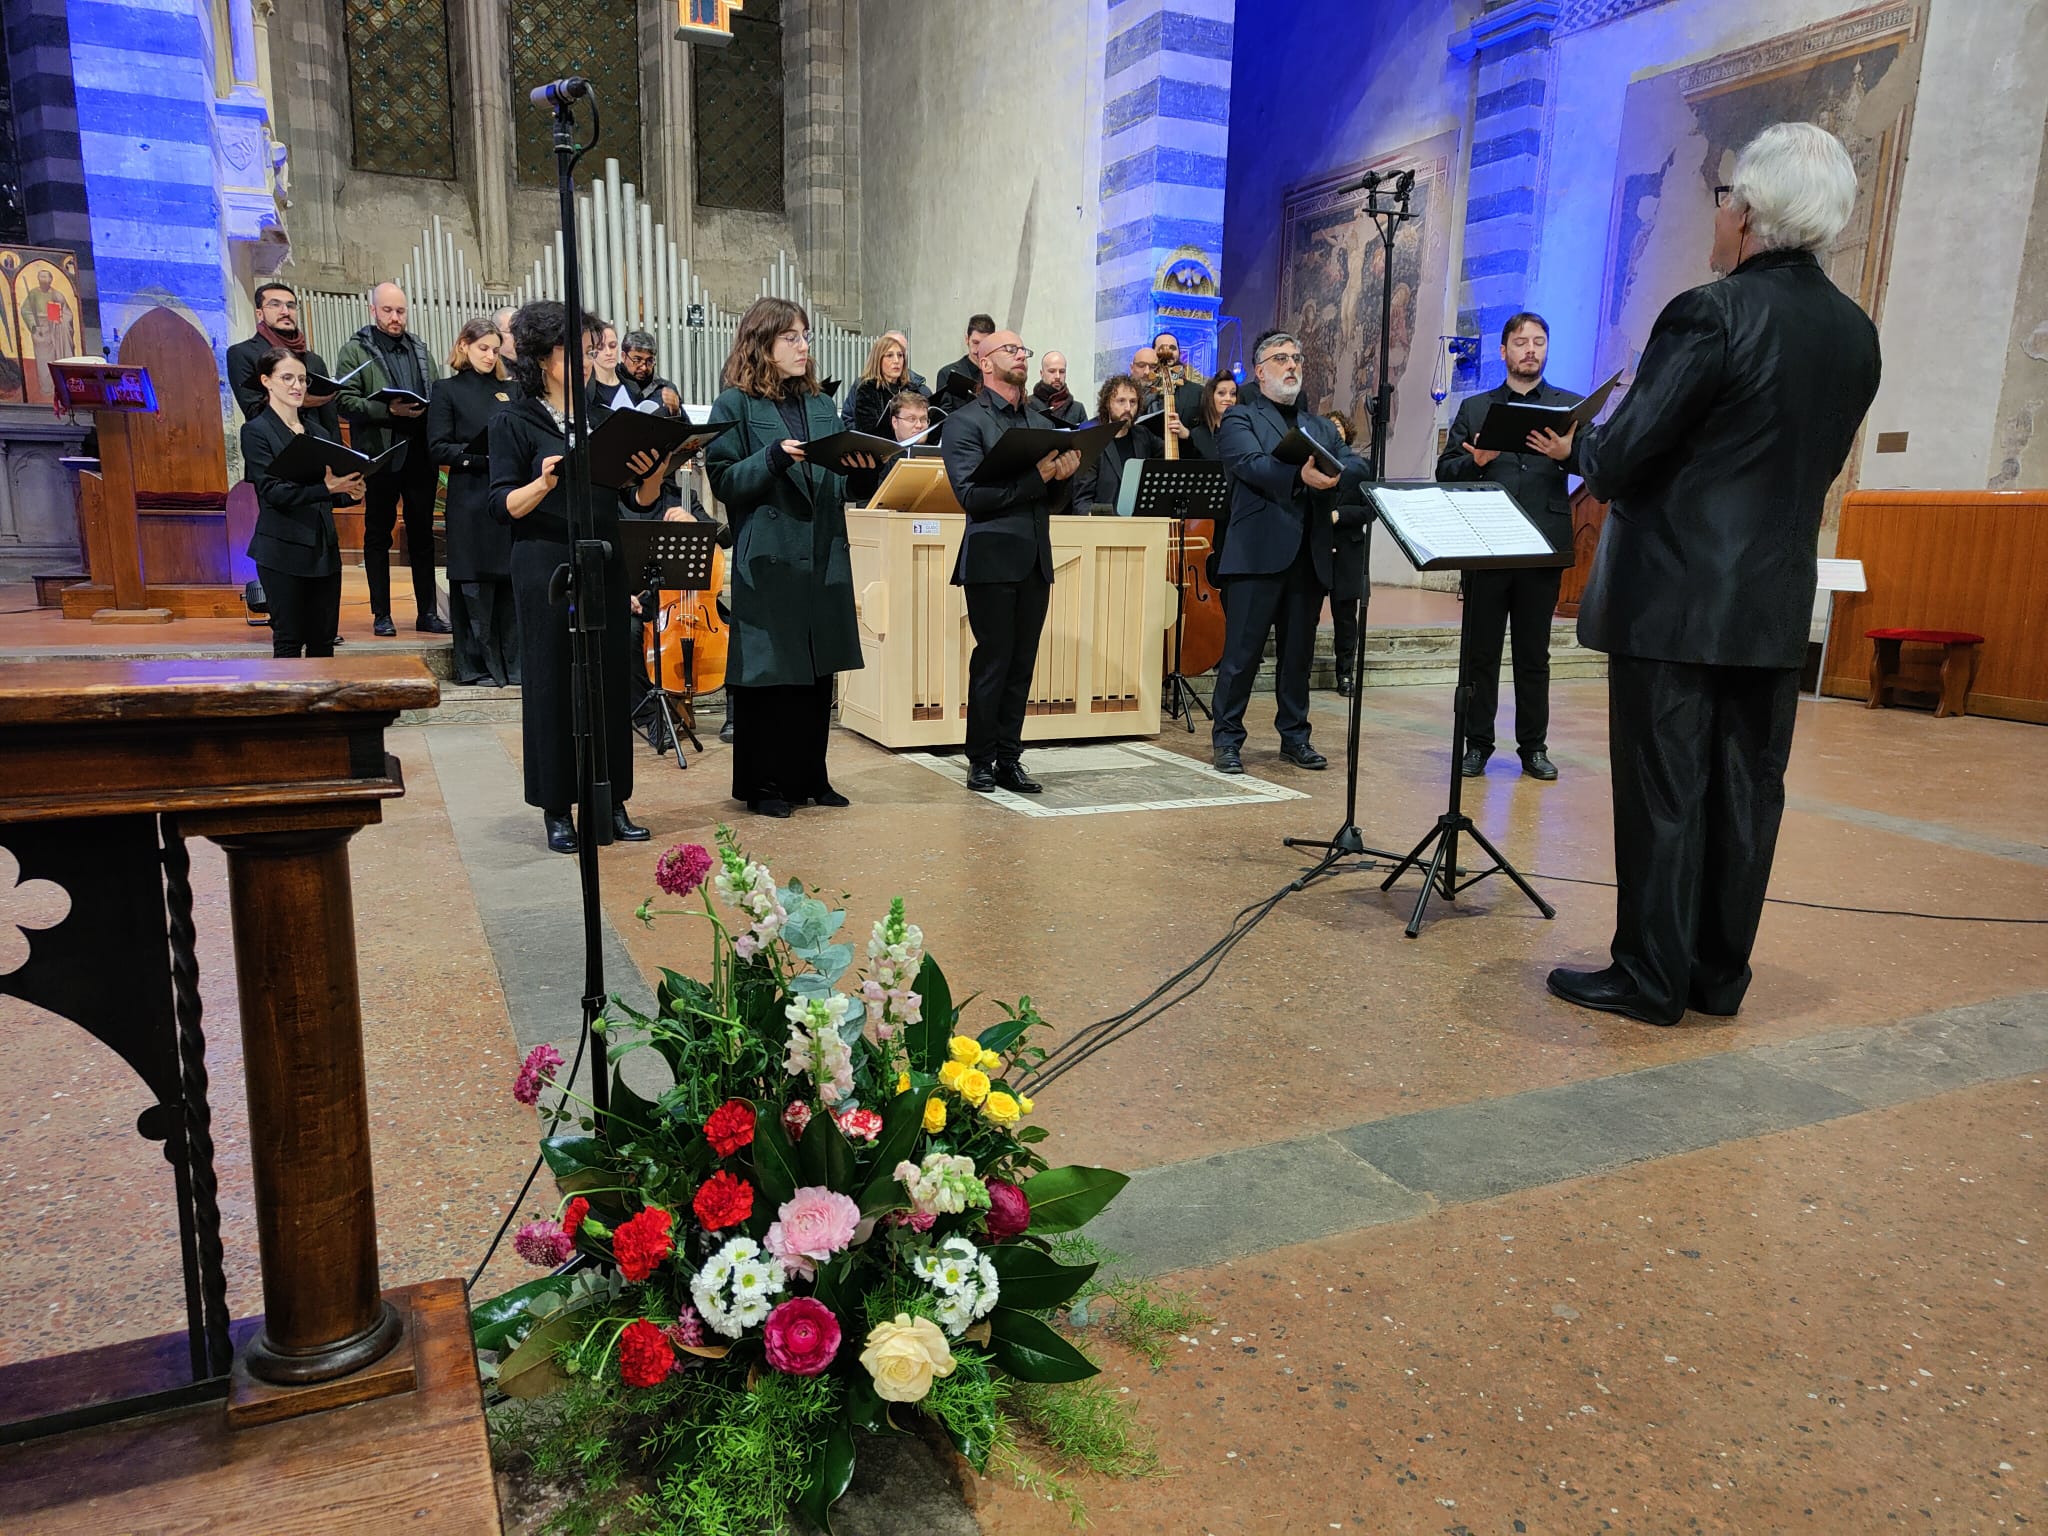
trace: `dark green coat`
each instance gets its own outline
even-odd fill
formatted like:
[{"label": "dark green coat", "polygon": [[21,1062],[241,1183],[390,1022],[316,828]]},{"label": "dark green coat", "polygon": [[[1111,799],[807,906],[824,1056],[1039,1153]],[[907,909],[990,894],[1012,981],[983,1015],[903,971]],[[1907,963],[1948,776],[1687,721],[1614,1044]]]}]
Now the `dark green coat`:
[{"label": "dark green coat", "polygon": [[[739,420],[741,425],[712,442],[707,451],[707,468],[713,491],[725,507],[736,536],[732,561],[732,631],[728,659],[727,681],[741,687],[806,686],[825,676],[862,667],[849,550],[842,476],[800,463],[779,474],[770,464],[768,449],[791,435],[776,403],[729,388],[714,401],[710,421]],[[807,441],[841,431],[838,410],[827,396],[807,396]]]}]

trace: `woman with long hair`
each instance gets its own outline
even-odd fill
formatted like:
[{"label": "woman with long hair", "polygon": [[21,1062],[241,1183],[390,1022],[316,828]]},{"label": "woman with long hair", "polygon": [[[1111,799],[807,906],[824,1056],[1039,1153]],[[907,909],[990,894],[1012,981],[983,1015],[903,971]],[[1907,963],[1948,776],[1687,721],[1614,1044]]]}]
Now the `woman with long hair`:
[{"label": "woman with long hair", "polygon": [[[593,485],[578,521],[578,537],[605,541],[610,550],[603,572],[604,595],[613,608],[594,637],[601,682],[604,737],[613,802],[609,827],[574,827],[570,812],[578,797],[568,611],[551,596],[555,571],[571,559],[568,495],[559,473],[567,449],[565,345],[580,345],[587,359],[596,344],[599,322],[587,314],[572,335],[566,308],[557,301],[533,301],[515,312],[510,323],[523,399],[509,403],[490,423],[491,511],[511,526],[510,572],[516,611],[522,684],[522,732],[525,799],[543,812],[548,846],[556,852],[576,853],[580,836],[645,842],[651,834],[631,821],[625,806],[634,785],[628,693],[631,591],[618,535],[621,493]],[[626,493],[639,509],[653,508],[661,500],[666,463],[648,451],[627,461],[636,481]],[[604,405],[590,404],[579,424],[588,435],[612,413]]]},{"label": "woman with long hair", "polygon": [[521,396],[517,385],[503,376],[500,335],[495,319],[484,315],[467,321],[446,360],[447,375],[433,383],[427,417],[428,446],[434,462],[446,468],[445,520],[455,682],[464,685],[506,686],[521,679],[511,583],[511,533],[491,512],[489,451],[473,446],[496,414]]},{"label": "woman with long hair", "polygon": [[1224,413],[1238,401],[1238,382],[1230,372],[1219,372],[1203,383],[1198,419],[1189,423],[1190,431],[1185,447],[1196,457],[1212,461],[1220,459],[1215,437]]},{"label": "woman with long hair", "polygon": [[296,353],[281,347],[266,351],[257,362],[256,376],[268,399],[265,408],[242,425],[240,439],[246,480],[256,487],[259,511],[247,553],[256,565],[267,601],[274,657],[332,657],[339,616],[341,569],[334,505],[362,500],[365,481],[360,473],[340,477],[326,469],[323,484],[309,485],[272,476],[272,462],[301,433],[331,440],[331,435],[304,407],[308,374],[305,364]]},{"label": "woman with long hair", "polygon": [[610,322],[597,318],[594,344],[590,351],[586,377],[590,397],[610,409],[617,408],[615,402],[623,383],[620,372],[622,353],[619,332]]},{"label": "woman with long hair", "polygon": [[740,717],[733,752],[733,797],[761,815],[785,817],[806,800],[834,808],[850,803],[830,783],[826,763],[835,673],[862,666],[845,515],[845,483],[840,475],[805,462],[803,445],[841,430],[837,412],[820,390],[811,362],[809,318],[800,305],[769,296],[756,301],[741,318],[709,422],[739,422],[706,449],[708,476],[736,534],[732,566],[732,621],[726,687]]},{"label": "woman with long hair", "polygon": [[896,337],[886,333],[875,341],[855,390],[852,423],[855,430],[883,437],[892,437],[886,426],[895,397],[907,388],[923,394],[909,379],[906,346]]}]

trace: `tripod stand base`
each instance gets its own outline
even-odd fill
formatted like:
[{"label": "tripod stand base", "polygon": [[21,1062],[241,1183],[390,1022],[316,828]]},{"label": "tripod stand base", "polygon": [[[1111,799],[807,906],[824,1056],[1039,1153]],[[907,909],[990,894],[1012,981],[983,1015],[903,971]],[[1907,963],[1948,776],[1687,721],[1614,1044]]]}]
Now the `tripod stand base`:
[{"label": "tripod stand base", "polygon": [[694,730],[694,719],[688,696],[665,688],[651,687],[633,714],[631,723],[637,728],[641,724],[643,716],[652,716],[646,723],[666,727],[669,748],[673,750],[677,767],[682,770],[688,766],[681,747],[685,737],[700,755],[704,750]]},{"label": "tripod stand base", "polygon": [[1186,677],[1177,671],[1168,674],[1162,685],[1162,706],[1167,719],[1184,719],[1187,731],[1191,734],[1195,731],[1195,714],[1198,710],[1204,718],[1213,719],[1213,714],[1208,704],[1204,702]]},{"label": "tripod stand base", "polygon": [[[1410,868],[1423,866],[1424,853],[1434,847],[1424,868],[1425,879],[1404,935],[1410,939],[1418,937],[1430,895],[1439,894],[1447,901],[1454,901],[1459,893],[1495,873],[1506,874],[1547,920],[1556,917],[1555,909],[1534,890],[1518,870],[1506,859],[1461,811],[1441,815],[1433,829],[1392,869],[1380,887],[1385,892]],[[1456,843],[1460,836],[1470,837],[1493,861],[1490,866],[1468,876],[1457,864]]]}]

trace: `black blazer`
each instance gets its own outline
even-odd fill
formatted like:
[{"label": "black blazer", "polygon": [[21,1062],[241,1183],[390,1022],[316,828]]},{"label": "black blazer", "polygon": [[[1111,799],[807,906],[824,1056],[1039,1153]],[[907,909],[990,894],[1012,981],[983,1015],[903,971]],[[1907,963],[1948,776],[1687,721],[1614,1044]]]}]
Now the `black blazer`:
[{"label": "black blazer", "polygon": [[1125,436],[1111,439],[1094,464],[1079,471],[1074,478],[1070,510],[1085,515],[1095,504],[1115,506],[1119,501],[1125,465],[1135,460],[1159,458],[1164,454],[1160,440],[1150,429],[1134,426]]},{"label": "black blazer", "polygon": [[1021,410],[986,388],[973,401],[949,414],[941,429],[942,455],[951,488],[969,518],[952,579],[955,584],[998,583],[1025,580],[1035,571],[1049,584],[1054,576],[1048,517],[1068,509],[1074,480],[1043,481],[1034,463],[1011,481],[993,485],[977,484],[972,477],[995,443],[1009,427],[1026,425],[1041,428],[1058,426],[1026,393]]},{"label": "black blazer", "polygon": [[1307,539],[1317,580],[1328,590],[1333,580],[1334,531],[1330,519],[1331,509],[1341,501],[1356,501],[1368,471],[1363,461],[1340,441],[1334,425],[1306,408],[1299,410],[1295,426],[1337,456],[1344,466],[1339,486],[1331,492],[1313,494],[1300,478],[1300,466],[1275,459],[1271,452],[1291,429],[1281,410],[1255,389],[1247,389],[1237,404],[1224,414],[1216,434],[1219,452],[1232,478],[1229,525],[1217,571],[1222,577],[1279,575],[1289,570]]},{"label": "black blazer", "polygon": [[1881,370],[1877,330],[1863,311],[1834,285],[1810,252],[1782,251],[1755,255],[1724,279],[1676,296],[1658,318],[1629,391],[1610,421],[1581,434],[1571,465],[1610,507],[1577,620],[1581,643],[1602,651],[1681,663],[1794,669],[1804,662],[1816,583],[1817,539],[1825,500],[1877,390]]},{"label": "black blazer", "polygon": [[[246,421],[252,419],[269,408],[269,396],[257,374],[258,364],[271,345],[257,335],[231,345],[226,353],[227,381]],[[317,422],[330,439],[339,440],[339,409],[336,401],[330,400],[326,405],[301,411],[302,418]],[[300,356],[309,372],[329,373],[328,366],[318,353],[309,350]]]},{"label": "black blazer", "polygon": [[[259,414],[243,424],[240,435],[245,480],[255,485],[260,509],[247,553],[257,565],[295,576],[313,578],[341,575],[338,536],[333,516],[334,496],[322,485],[303,485],[270,476],[269,467],[296,435],[268,406]],[[317,422],[301,417],[306,431],[318,437],[333,439]]]},{"label": "black blazer", "polygon": [[[566,481],[562,479],[525,518],[512,519],[507,506],[508,494],[535,479],[545,458],[565,452],[562,435],[544,402],[530,397],[514,401],[492,420],[490,439],[490,515],[508,526],[513,544],[536,541],[566,545],[569,535]],[[579,536],[616,542],[621,503],[628,499],[603,486],[590,486],[589,516],[578,525]],[[584,430],[593,432],[612,413],[602,405],[585,406]]]},{"label": "black blazer", "polygon": [[491,514],[490,454],[470,452],[469,445],[498,413],[523,397],[518,383],[481,374],[464,367],[433,383],[426,419],[429,450],[433,462],[448,469],[446,497],[447,574],[450,581],[484,581],[510,578],[510,529]]},{"label": "black blazer", "polygon": [[1574,405],[1583,397],[1541,381],[1529,395],[1518,395],[1504,382],[1494,389],[1465,398],[1457,410],[1444,450],[1436,465],[1436,479],[1441,482],[1491,481],[1506,491],[1559,551],[1572,547],[1568,471],[1564,464],[1534,452],[1502,453],[1482,470],[1462,445],[1475,439],[1493,403],[1511,401],[1545,406]]}]

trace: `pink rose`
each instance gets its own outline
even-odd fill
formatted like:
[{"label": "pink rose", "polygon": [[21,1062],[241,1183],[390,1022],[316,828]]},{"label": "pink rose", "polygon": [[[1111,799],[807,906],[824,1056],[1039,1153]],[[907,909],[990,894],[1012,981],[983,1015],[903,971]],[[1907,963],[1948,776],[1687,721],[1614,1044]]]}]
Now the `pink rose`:
[{"label": "pink rose", "polygon": [[987,1236],[994,1242],[1002,1242],[1022,1235],[1030,1227],[1031,1209],[1028,1198],[1019,1186],[1003,1180],[993,1179],[984,1181],[991,1201],[986,1219]]},{"label": "pink rose", "polygon": [[799,1275],[810,1276],[816,1264],[851,1246],[861,1219],[859,1205],[849,1197],[818,1185],[800,1188],[778,1209],[778,1220],[769,1226],[763,1244],[767,1251]]},{"label": "pink rose", "polygon": [[841,1325],[829,1307],[811,1297],[797,1297],[779,1304],[768,1316],[764,1325],[764,1344],[767,1363],[784,1373],[801,1376],[818,1376],[830,1366],[842,1341]]}]

